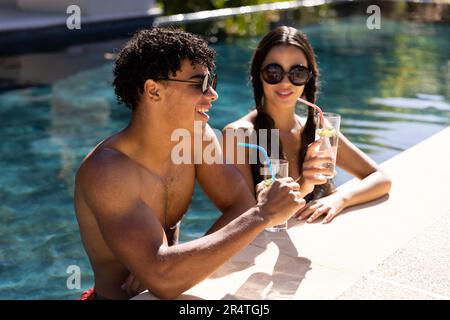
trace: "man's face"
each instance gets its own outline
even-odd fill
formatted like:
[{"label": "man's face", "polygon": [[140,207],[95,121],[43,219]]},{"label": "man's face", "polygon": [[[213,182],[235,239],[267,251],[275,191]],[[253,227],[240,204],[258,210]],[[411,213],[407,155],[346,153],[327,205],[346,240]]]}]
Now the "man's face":
[{"label": "man's face", "polygon": [[[179,81],[166,81],[164,90],[165,108],[165,117],[169,123],[179,128],[185,128],[189,130],[193,130],[194,121],[201,121],[204,126],[210,117],[206,114],[212,106],[212,102],[218,98],[216,91],[211,87],[203,94],[202,86],[205,75],[209,73],[206,67],[198,65],[191,65],[190,61],[186,59],[182,61],[181,68],[174,76],[169,75],[169,79]],[[189,81],[187,82],[179,82],[181,81]]]}]

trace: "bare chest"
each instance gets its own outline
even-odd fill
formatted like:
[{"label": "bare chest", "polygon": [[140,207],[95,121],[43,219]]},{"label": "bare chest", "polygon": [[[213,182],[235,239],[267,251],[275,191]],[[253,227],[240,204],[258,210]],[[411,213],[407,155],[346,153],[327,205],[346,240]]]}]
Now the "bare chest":
[{"label": "bare chest", "polygon": [[159,219],[162,225],[165,229],[173,227],[179,222],[187,210],[191,202],[194,190],[195,180],[195,168],[191,165],[181,165],[179,166],[174,166],[168,173],[159,179],[158,183],[147,184],[147,191],[143,192],[145,201],[153,208]]}]

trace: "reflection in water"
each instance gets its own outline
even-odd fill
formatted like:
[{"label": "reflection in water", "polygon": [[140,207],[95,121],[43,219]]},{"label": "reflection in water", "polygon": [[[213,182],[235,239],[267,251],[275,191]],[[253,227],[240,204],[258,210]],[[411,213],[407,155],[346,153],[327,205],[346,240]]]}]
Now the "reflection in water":
[{"label": "reflection in water", "polygon": [[74,173],[79,165],[79,156],[74,152],[82,146],[95,146],[98,142],[100,137],[93,134],[94,133],[109,128],[111,108],[107,98],[101,94],[103,90],[109,90],[109,85],[108,81],[98,81],[99,74],[105,74],[100,78],[108,79],[111,72],[111,65],[105,65],[104,67],[95,70],[95,74],[91,71],[83,72],[64,80],[58,82],[52,87],[51,110],[51,125],[48,131],[52,142],[59,147],[59,151],[61,158],[61,166],[58,174],[58,178],[64,180],[71,194],[73,194],[74,180]]},{"label": "reflection in water", "polygon": [[428,108],[436,109],[438,111],[450,111],[450,104],[444,101],[444,97],[440,96],[432,95],[423,95],[417,94],[418,98],[404,98],[400,97],[394,98],[374,98],[369,101],[369,103],[377,104],[396,108],[407,109],[417,109],[422,110]]},{"label": "reflection in water", "polygon": [[428,28],[425,34],[419,25],[406,22],[403,28],[405,32],[391,35],[390,50],[388,57],[379,55],[375,57],[374,62],[377,70],[380,70],[378,74],[378,83],[382,97],[401,97],[410,96],[419,92],[426,92],[430,94],[443,95],[447,89],[443,80],[444,75],[441,71],[443,64],[447,58],[450,47],[445,39],[437,40],[437,32],[438,26]]},{"label": "reflection in water", "polygon": [[71,46],[62,51],[39,53],[0,57],[0,91],[25,87],[50,85],[57,81],[70,77],[81,71],[95,68],[105,63],[105,59],[111,59],[111,52],[122,45],[125,40],[102,42],[94,44],[83,44]]}]

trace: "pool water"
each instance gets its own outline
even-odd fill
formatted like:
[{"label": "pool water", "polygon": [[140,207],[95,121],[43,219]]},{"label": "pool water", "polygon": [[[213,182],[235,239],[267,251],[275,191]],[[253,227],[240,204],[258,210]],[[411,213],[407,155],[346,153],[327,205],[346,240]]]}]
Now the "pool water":
[{"label": "pool water", "polygon": [[[31,85],[27,88],[5,91],[0,94],[0,299],[73,299],[78,297],[80,292],[92,285],[93,279],[88,260],[81,243],[73,208],[73,186],[76,169],[87,152],[100,141],[125,126],[130,116],[128,110],[116,102],[111,84],[113,68],[109,53],[124,42],[120,41],[99,46],[84,46],[64,52],[17,56],[3,61],[11,65],[6,69],[17,74],[17,83]],[[436,25],[384,19],[381,30],[366,29],[366,17],[337,18],[300,28],[307,34],[315,49],[321,73],[321,91],[318,102],[326,111],[342,114],[342,131],[353,142],[378,162],[384,161],[448,126],[450,122],[450,47],[448,40],[450,25]],[[220,97],[210,113],[212,127],[220,129],[227,123],[245,114],[252,105],[252,94],[247,75],[249,59],[259,39],[238,39],[216,44],[219,81],[218,92]],[[197,187],[192,204],[182,224],[182,240],[187,241],[202,235],[218,215],[217,211]],[[69,290],[66,285],[69,265],[79,265],[82,274],[81,290]],[[67,70],[77,65],[85,65],[84,70],[62,75],[58,70]],[[349,175],[339,170],[336,183],[340,184],[350,179]],[[47,83],[36,81],[44,77],[48,78]]]}]

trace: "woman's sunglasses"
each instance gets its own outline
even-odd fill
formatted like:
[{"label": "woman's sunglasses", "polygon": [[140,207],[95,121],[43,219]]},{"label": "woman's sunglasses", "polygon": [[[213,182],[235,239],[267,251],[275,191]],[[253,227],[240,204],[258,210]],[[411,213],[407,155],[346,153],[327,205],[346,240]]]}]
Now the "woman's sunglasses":
[{"label": "woman's sunglasses", "polygon": [[276,84],[282,81],[285,75],[287,74],[290,81],[293,85],[298,86],[304,85],[306,83],[313,77],[312,73],[309,69],[302,65],[295,65],[291,67],[289,71],[285,72],[283,68],[278,64],[272,63],[274,64],[269,64],[264,67],[261,71],[262,77],[267,84]]},{"label": "woman's sunglasses", "polygon": [[160,78],[155,80],[158,80],[171,81],[187,83],[192,83],[196,84],[201,85],[202,94],[206,94],[210,87],[214,89],[215,91],[217,84],[217,75],[213,74],[211,77],[210,73],[207,73],[201,82],[197,81],[187,80],[183,80],[167,78]]}]

